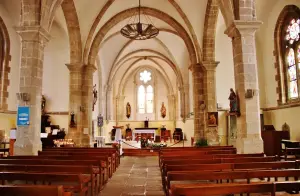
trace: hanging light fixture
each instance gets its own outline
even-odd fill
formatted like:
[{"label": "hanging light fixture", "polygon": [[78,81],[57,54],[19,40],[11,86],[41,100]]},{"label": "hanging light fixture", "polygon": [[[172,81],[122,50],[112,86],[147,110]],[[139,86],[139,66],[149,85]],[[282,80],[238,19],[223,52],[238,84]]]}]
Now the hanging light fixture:
[{"label": "hanging light fixture", "polygon": [[141,23],[141,7],[140,0],[139,1],[139,7],[138,18],[138,22],[136,22],[130,23],[124,26],[120,31],[123,36],[130,39],[137,40],[143,40],[150,39],[155,37],[159,34],[159,30],[152,24],[150,18],[145,16],[146,20],[148,18],[150,22],[149,24]]}]

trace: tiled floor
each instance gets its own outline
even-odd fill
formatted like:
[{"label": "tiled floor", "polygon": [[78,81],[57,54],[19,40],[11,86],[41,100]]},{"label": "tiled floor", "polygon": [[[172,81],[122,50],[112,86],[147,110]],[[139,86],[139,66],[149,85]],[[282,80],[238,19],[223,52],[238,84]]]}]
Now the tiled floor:
[{"label": "tiled floor", "polygon": [[143,195],[150,196],[164,196],[164,191],[163,193],[161,179],[158,163],[158,157],[121,157],[121,163],[117,170],[113,175],[113,176],[106,185],[104,189],[100,195],[103,196],[130,196],[128,195],[139,196]]}]

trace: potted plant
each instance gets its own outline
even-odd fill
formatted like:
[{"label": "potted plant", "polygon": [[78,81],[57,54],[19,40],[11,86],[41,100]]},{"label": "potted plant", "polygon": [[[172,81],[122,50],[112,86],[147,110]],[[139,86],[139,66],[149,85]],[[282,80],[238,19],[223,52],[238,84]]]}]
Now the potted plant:
[{"label": "potted plant", "polygon": [[203,138],[202,138],[198,140],[197,141],[195,144],[196,147],[199,147],[208,146],[208,142],[207,139]]}]

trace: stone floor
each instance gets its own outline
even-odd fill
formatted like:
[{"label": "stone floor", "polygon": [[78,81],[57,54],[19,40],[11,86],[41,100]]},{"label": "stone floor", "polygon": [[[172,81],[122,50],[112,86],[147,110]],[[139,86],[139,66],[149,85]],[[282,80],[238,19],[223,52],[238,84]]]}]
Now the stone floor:
[{"label": "stone floor", "polygon": [[103,196],[139,196],[143,195],[148,196],[164,196],[164,192],[163,192],[160,173],[158,163],[158,157],[125,157],[121,158],[121,163],[117,170],[113,175],[113,176],[105,186],[103,190],[100,195]]}]

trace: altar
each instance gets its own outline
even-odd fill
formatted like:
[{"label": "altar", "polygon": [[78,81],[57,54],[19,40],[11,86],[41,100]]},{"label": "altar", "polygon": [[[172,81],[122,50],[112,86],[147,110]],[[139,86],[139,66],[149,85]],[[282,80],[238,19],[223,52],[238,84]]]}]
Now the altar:
[{"label": "altar", "polygon": [[154,137],[155,139],[156,131],[158,128],[135,128],[133,131],[132,135],[133,137],[131,138],[135,138],[135,134],[139,133],[141,134],[145,133],[149,133],[154,135]]}]

